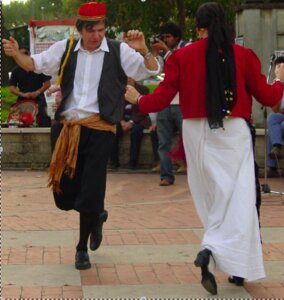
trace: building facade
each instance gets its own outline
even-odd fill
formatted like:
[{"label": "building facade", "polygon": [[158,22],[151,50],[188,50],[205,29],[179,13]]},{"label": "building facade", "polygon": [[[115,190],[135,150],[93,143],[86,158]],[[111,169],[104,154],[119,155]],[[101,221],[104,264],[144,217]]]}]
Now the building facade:
[{"label": "building facade", "polygon": [[[262,64],[262,70],[270,82],[273,80],[274,70],[271,61],[273,54],[280,55],[284,55],[284,0],[245,0],[236,13],[236,31],[237,41],[245,46],[253,49],[261,60]],[[257,127],[264,127],[264,109],[258,103],[254,103],[253,110],[253,119]]]}]

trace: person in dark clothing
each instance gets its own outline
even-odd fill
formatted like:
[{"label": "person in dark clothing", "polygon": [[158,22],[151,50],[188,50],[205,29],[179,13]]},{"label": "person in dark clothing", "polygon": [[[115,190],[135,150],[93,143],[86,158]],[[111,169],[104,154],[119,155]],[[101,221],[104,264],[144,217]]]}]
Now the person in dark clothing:
[{"label": "person in dark clothing", "polygon": [[[267,129],[268,133],[267,144],[267,164],[269,168],[269,174],[273,176],[279,176],[281,173],[281,171],[277,169],[279,168],[279,160],[283,158],[282,150],[284,143],[284,95],[277,105],[272,108],[272,112],[270,112],[267,118]],[[274,63],[275,67],[275,76],[277,76],[278,71],[280,67],[284,65],[284,56],[280,56],[276,58]],[[278,79],[282,82],[284,82],[284,76],[280,78]]]},{"label": "person in dark clothing", "polygon": [[138,80],[157,75],[160,71],[160,67],[157,61],[149,51],[146,45],[143,33],[137,30],[130,30],[124,34],[124,41],[120,42],[105,38],[106,26],[106,7],[103,3],[95,2],[89,2],[79,6],[76,25],[77,30],[80,34],[80,38],[77,42],[72,35],[69,41],[65,40],[54,43],[48,50],[29,57],[21,54],[18,49],[18,43],[11,37],[2,41],[5,53],[13,58],[19,65],[27,70],[41,72],[52,75],[59,73],[58,82],[61,86],[62,100],[55,114],[56,122],[52,129],[52,142],[53,152],[49,170],[49,184],[53,189],[53,194],[57,207],[64,210],[77,210],[80,215],[80,238],[76,247],[75,264],[76,269],[87,269],[91,267],[87,245],[90,236],[90,249],[94,251],[99,248],[102,240],[102,227],[108,216],[104,203],[106,186],[107,166],[115,133],[115,125],[122,117],[124,106],[123,96],[125,91],[128,76]]},{"label": "person in dark clothing", "polygon": [[[130,169],[136,169],[138,162],[140,149],[143,136],[143,130],[147,129],[151,126],[151,122],[150,118],[148,114],[142,114],[139,110],[138,105],[132,105],[126,102],[124,110],[123,119],[117,123],[116,127],[116,131],[117,131],[112,150],[110,160],[112,169],[116,169],[120,166],[119,155],[119,143],[121,138],[123,134],[130,133],[130,143],[129,160],[128,165]],[[149,93],[149,89],[145,86],[136,82],[132,78],[128,78],[128,83],[134,86],[139,92],[141,94],[145,95]],[[151,136],[156,132],[150,132]]]},{"label": "person in dark clothing", "polygon": [[[170,155],[173,139],[177,131],[181,136],[182,132],[182,116],[179,101],[179,94],[177,93],[173,98],[170,106],[157,113],[157,131],[159,146],[158,150],[160,161],[160,186],[168,186],[174,184],[175,178],[173,170],[173,162]],[[182,32],[179,26],[171,22],[163,24],[160,28],[160,39],[151,42],[150,46],[154,55],[158,55],[159,59],[165,64],[172,52],[183,47],[187,44],[182,38]],[[185,160],[181,159],[179,165],[177,172],[186,172],[187,168]],[[183,149],[183,143],[179,144]]]},{"label": "person in dark clothing", "polygon": [[[46,113],[47,105],[44,93],[50,86],[51,84],[50,82],[51,76],[47,76],[43,74],[38,74],[34,72],[25,70],[18,66],[11,72],[11,77],[9,81],[9,86],[10,92],[19,97],[18,98],[17,101],[26,100],[24,99],[33,100],[38,104],[38,122],[37,122],[40,127],[50,127],[51,123],[50,117]],[[22,54],[26,55],[30,55],[29,49],[25,47],[18,48]]]}]

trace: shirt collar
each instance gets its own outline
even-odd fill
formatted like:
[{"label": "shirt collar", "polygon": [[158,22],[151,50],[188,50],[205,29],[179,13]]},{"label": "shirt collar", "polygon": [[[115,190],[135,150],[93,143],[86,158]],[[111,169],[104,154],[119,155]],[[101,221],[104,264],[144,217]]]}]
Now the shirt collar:
[{"label": "shirt collar", "polygon": [[[109,52],[109,48],[108,46],[106,37],[104,37],[101,44],[99,48],[91,52],[96,52],[100,51]],[[83,46],[82,48],[81,43],[82,39],[80,38],[77,43],[74,49],[74,52],[79,50],[84,52],[88,52],[87,50],[83,49]]]},{"label": "shirt collar", "polygon": [[181,48],[181,46],[184,41],[182,40],[181,39],[175,49],[177,49]]}]

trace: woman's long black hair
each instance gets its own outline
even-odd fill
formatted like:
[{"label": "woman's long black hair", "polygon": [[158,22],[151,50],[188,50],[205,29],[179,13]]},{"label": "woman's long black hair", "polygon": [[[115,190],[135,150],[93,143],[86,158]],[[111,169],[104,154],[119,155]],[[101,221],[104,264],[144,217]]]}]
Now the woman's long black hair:
[{"label": "woman's long black hair", "polygon": [[220,4],[213,2],[208,2],[200,6],[196,15],[196,24],[197,28],[203,28],[208,30],[208,41],[206,53],[206,106],[208,122],[211,129],[223,128],[223,118],[230,115],[232,109],[236,102],[236,72],[234,56],[232,44],[232,36],[230,32],[229,27],[226,21],[225,13],[223,8]]}]

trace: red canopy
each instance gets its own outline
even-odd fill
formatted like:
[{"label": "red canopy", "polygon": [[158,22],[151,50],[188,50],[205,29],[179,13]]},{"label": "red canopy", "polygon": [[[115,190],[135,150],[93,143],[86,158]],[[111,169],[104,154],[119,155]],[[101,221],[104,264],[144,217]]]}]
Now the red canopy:
[{"label": "red canopy", "polygon": [[71,19],[53,20],[34,20],[30,19],[29,22],[29,26],[32,27],[38,26],[55,25],[69,25],[74,26],[76,22],[76,19]]}]

